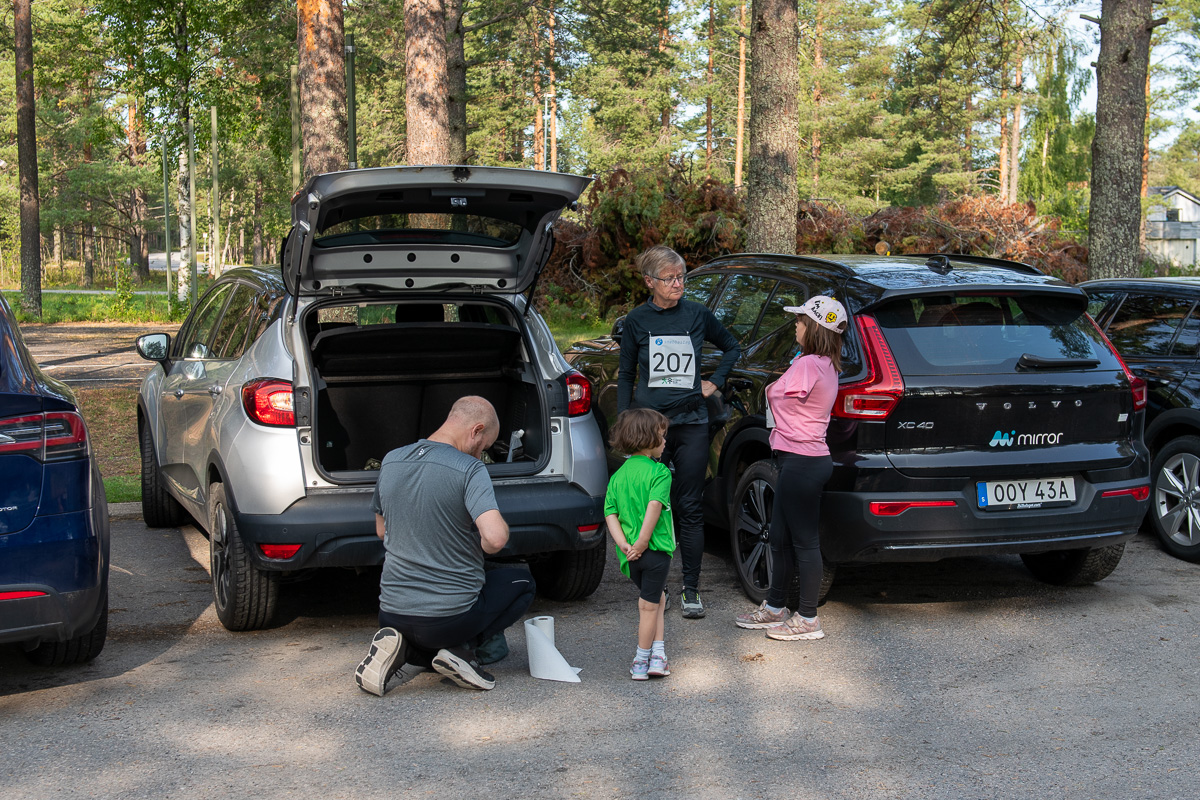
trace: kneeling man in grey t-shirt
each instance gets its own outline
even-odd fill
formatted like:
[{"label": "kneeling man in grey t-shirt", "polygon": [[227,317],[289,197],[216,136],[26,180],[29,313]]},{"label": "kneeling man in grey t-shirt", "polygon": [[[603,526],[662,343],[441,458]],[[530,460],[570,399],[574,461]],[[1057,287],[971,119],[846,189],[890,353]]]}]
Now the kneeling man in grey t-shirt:
[{"label": "kneeling man in grey t-shirt", "polygon": [[515,566],[484,571],[484,555],[498,553],[508,541],[508,527],[498,510],[490,477],[479,456],[499,435],[499,422],[493,406],[483,397],[467,396],[456,401],[443,425],[427,438],[389,452],[383,460],[373,500],[377,533],[384,542],[385,554],[380,597],[380,626],[368,653],[355,672],[356,683],[366,691],[383,696],[389,678],[406,662],[436,670],[464,688],[492,689],[495,678],[477,665],[474,649],[520,619],[532,602],[535,587],[529,571]]}]

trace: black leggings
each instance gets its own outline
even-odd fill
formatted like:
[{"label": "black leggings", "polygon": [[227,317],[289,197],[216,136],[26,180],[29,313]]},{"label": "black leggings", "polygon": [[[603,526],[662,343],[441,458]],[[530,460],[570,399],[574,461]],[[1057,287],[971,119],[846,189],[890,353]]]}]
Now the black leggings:
[{"label": "black leggings", "polygon": [[808,456],[776,451],[779,477],[775,487],[772,517],[768,538],[772,572],[766,603],[775,608],[786,606],[788,591],[794,576],[798,578],[799,594],[798,612],[805,617],[815,616],[823,570],[820,548],[819,525],[821,494],[832,473],[831,456]]},{"label": "black leggings", "polygon": [[486,571],[484,585],[475,604],[463,613],[446,617],[428,617],[392,614],[381,610],[379,614],[380,627],[393,627],[403,635],[408,649],[406,659],[408,663],[429,668],[432,659],[440,649],[464,647],[472,651],[479,645],[507,628],[521,618],[534,599],[535,585],[529,571],[518,567],[504,567]]},{"label": "black leggings", "polygon": [[698,589],[704,548],[704,524],[702,508],[702,498],[709,455],[708,423],[693,423],[680,425],[671,424],[667,430],[666,443],[661,461],[674,467],[671,489],[672,515],[675,526],[678,549],[682,564],[683,587]]}]

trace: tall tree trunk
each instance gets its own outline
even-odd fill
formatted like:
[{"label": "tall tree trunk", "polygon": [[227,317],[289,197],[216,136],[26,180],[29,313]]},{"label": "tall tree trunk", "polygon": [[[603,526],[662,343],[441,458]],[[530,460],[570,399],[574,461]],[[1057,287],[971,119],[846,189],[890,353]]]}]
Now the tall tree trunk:
[{"label": "tall tree trunk", "polygon": [[299,69],[304,181],[320,173],[347,169],[348,165],[343,9],[341,0],[297,0]]},{"label": "tall tree trunk", "polygon": [[[130,261],[132,268],[134,281],[139,284],[145,282],[149,277],[147,230],[146,221],[149,215],[145,189],[139,185],[132,190],[130,200],[131,213],[130,240]],[[146,142],[141,123],[141,116],[136,101],[127,104],[127,134],[129,162],[135,169],[142,166],[146,149]]]},{"label": "tall tree trunk", "polygon": [[1008,168],[1009,144],[1009,129],[1008,125],[1009,113],[1007,106],[1008,91],[1007,86],[1007,72],[1005,71],[1001,77],[1003,87],[1001,93],[1001,113],[999,129],[998,168],[998,197],[1002,203],[1008,203],[1008,186],[1009,172]]},{"label": "tall tree trunk", "polygon": [[[1144,118],[1143,146],[1142,153],[1140,198],[1148,198],[1149,178],[1149,159],[1150,155],[1149,132],[1151,90],[1149,68],[1147,68],[1147,74],[1145,83],[1146,111]],[[1146,249],[1146,220],[1143,214],[1139,217],[1139,246],[1144,252]]]},{"label": "tall tree trunk", "polygon": [[[669,95],[661,112],[661,119],[660,142],[665,148],[669,146],[671,135],[671,113],[673,109]],[[670,0],[663,0],[662,21],[662,27],[660,32],[659,51],[664,53],[667,49],[670,41]],[[669,160],[669,151],[665,157]]]},{"label": "tall tree trunk", "polygon": [[715,38],[715,0],[709,0],[708,39],[708,59],[706,75],[706,129],[705,168],[706,176],[711,176],[712,169],[714,133],[713,128],[713,99],[712,95],[715,71],[714,66]]},{"label": "tall tree trunk", "polygon": [[813,65],[815,78],[813,92],[813,123],[811,141],[811,150],[812,195],[815,199],[820,196],[819,185],[820,179],[821,143],[821,105],[822,101],[821,72],[823,68],[823,30],[821,14],[823,7],[819,2],[816,7],[816,15],[814,33],[814,54]]},{"label": "tall tree trunk", "polygon": [[449,90],[447,97],[449,131],[449,145],[446,164],[467,164],[467,122],[466,105],[468,92],[467,83],[467,67],[465,55],[465,39],[462,22],[464,13],[462,0],[445,0],[447,63]]},{"label": "tall tree trunk", "polygon": [[20,230],[21,308],[27,314],[35,318],[42,316],[41,285],[40,206],[38,182],[38,162],[36,140],[35,97],[33,74],[34,67],[31,0],[15,0],[15,36],[14,40],[17,117],[17,140],[20,195],[19,226]]},{"label": "tall tree trunk", "polygon": [[450,159],[450,125],[447,98],[450,94],[447,65],[446,28],[446,13],[443,0],[404,0],[404,19],[406,43],[406,109],[407,119],[406,162],[411,165],[447,164]]},{"label": "tall tree trunk", "polygon": [[60,274],[64,267],[64,252],[63,231],[61,225],[55,224],[53,231],[53,260],[60,270]]},{"label": "tall tree trunk", "polygon": [[546,170],[545,126],[545,101],[542,88],[542,74],[544,65],[541,53],[540,30],[540,14],[534,12],[529,16],[530,25],[531,48],[534,55],[533,66],[533,83],[532,88],[534,112],[533,139],[533,168],[537,170]]},{"label": "tall tree trunk", "polygon": [[1092,146],[1092,173],[1089,215],[1089,278],[1133,277],[1139,274],[1142,257],[1139,241],[1141,213],[1139,196],[1146,110],[1145,86],[1149,63],[1152,0],[1103,0],[1100,23],[1101,43],[1097,64],[1096,130]]},{"label": "tall tree trunk", "polygon": [[252,248],[253,252],[253,266],[260,268],[263,264],[264,253],[263,246],[263,229],[262,220],[264,193],[262,176],[256,176],[253,205],[254,214]]},{"label": "tall tree trunk", "polygon": [[94,226],[90,219],[92,208],[92,200],[85,200],[85,212],[89,218],[81,223],[82,254],[81,258],[82,268],[81,284],[84,288],[93,286],[95,278],[95,251]]},{"label": "tall tree trunk", "polygon": [[798,191],[797,182],[798,122],[798,45],[796,0],[754,0],[752,5],[751,74],[751,92],[753,111],[750,120],[750,138],[748,174],[746,251],[751,252],[796,253]]},{"label": "tall tree trunk", "polygon": [[746,5],[744,1],[739,7],[739,68],[738,81],[734,181],[735,189],[742,186],[744,139],[744,132],[746,116],[745,101],[746,77],[746,42],[748,34],[746,27]]},{"label": "tall tree trunk", "polygon": [[548,53],[547,62],[548,66],[549,126],[549,150],[550,171],[558,172],[557,159],[557,126],[556,122],[557,112],[555,58],[555,32],[556,18],[553,0],[551,1],[548,16]]},{"label": "tall tree trunk", "polygon": [[1018,45],[1013,94],[1016,101],[1014,108],[1012,128],[1010,134],[1009,179],[1008,183],[1009,189],[1008,203],[1018,203],[1019,161],[1020,137],[1022,111],[1021,94],[1023,87],[1022,52]]}]

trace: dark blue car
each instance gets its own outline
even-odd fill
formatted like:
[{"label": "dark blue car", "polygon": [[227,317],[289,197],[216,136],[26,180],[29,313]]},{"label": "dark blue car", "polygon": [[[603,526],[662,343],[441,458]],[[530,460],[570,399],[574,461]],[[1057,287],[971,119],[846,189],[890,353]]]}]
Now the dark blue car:
[{"label": "dark blue car", "polygon": [[94,659],[103,649],[107,628],[110,530],[104,490],[81,412],[69,387],[43,374],[25,346],[7,303],[0,295],[0,644],[19,643],[33,662],[44,665],[79,663]]}]

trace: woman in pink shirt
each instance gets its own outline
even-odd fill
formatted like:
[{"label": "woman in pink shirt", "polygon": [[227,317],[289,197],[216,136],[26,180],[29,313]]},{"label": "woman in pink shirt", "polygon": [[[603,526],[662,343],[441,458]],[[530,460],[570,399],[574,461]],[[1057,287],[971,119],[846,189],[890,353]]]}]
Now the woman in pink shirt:
[{"label": "woman in pink shirt", "polygon": [[[767,637],[782,640],[807,640],[825,637],[815,610],[823,572],[818,528],[821,493],[832,472],[832,463],[825,437],[838,388],[838,375],[841,365],[842,334],[847,326],[847,314],[841,303],[827,296],[814,296],[799,307],[785,307],[786,311],[797,314],[796,338],[802,352],[779,379],[767,387],[768,426],[772,426],[770,443],[779,466],[769,538],[771,577],[767,597],[756,611],[736,616],[736,625],[749,629],[766,629]],[[798,576],[800,605],[794,615],[786,607],[787,589]]]}]

